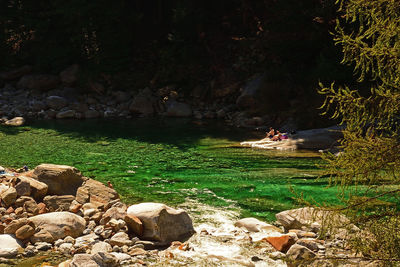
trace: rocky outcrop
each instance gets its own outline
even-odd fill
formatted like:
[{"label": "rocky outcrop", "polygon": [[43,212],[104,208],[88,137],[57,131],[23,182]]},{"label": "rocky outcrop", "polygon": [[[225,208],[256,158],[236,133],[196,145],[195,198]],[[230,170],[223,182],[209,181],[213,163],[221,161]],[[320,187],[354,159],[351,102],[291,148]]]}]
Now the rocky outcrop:
[{"label": "rocky outcrop", "polygon": [[192,115],[192,110],[190,106],[188,104],[175,101],[176,100],[171,100],[173,101],[169,101],[166,103],[167,107],[166,115],[170,117],[188,117]]},{"label": "rocky outcrop", "polygon": [[85,180],[80,172],[76,168],[69,166],[63,165],[45,164],[41,164],[34,169],[33,176],[41,182],[47,184],[48,188],[48,194],[55,195],[75,195],[77,190],[82,184]]},{"label": "rocky outcrop", "polygon": [[17,84],[17,88],[25,89],[29,89],[39,91],[48,91],[48,90],[56,88],[59,84],[60,80],[59,80],[58,76],[46,74],[37,74],[33,75],[26,75],[21,78]]},{"label": "rocky outcrop", "polygon": [[127,213],[129,215],[133,215],[137,217],[142,221],[144,230],[142,238],[150,240],[158,241],[163,243],[167,243],[178,240],[184,240],[189,237],[195,232],[192,223],[192,221],[186,212],[182,210],[177,210],[160,203],[140,203],[142,204],[133,205],[128,208]]},{"label": "rocky outcrop", "polygon": [[[68,212],[52,212],[31,217],[30,220],[35,226],[38,230],[39,228],[41,232],[48,232],[51,236],[51,241],[49,242],[54,242],[55,240],[62,239],[68,236],[75,237],[75,238],[81,235],[84,230],[85,230],[86,222],[83,218],[75,214]],[[36,232],[33,237],[34,239],[36,236],[36,243],[41,241]],[[45,242],[49,241],[46,235],[46,240],[42,240]]]}]

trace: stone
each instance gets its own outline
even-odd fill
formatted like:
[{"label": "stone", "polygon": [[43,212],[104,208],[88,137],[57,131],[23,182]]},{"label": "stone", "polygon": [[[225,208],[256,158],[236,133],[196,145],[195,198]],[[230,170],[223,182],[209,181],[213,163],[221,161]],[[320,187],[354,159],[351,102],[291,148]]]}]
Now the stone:
[{"label": "stone", "polygon": [[68,105],[68,101],[64,97],[58,96],[49,96],[46,98],[46,102],[49,107],[55,110],[59,110],[67,106]]},{"label": "stone", "polygon": [[316,257],[316,254],[312,251],[306,247],[296,244],[292,245],[286,254],[289,259],[294,260],[309,260]]},{"label": "stone", "polygon": [[267,223],[261,221],[255,218],[250,218],[252,217],[248,218],[245,218],[235,222],[234,226],[238,227],[242,227],[246,229],[250,232],[258,232],[262,231],[271,232],[282,232],[281,229]]},{"label": "stone", "polygon": [[131,260],[131,256],[125,253],[115,252],[111,252],[110,254],[116,257],[117,261],[120,263],[127,262]]},{"label": "stone", "polygon": [[69,211],[70,206],[73,200],[75,200],[75,197],[72,195],[64,195],[60,196],[46,196],[43,200],[44,203],[50,212],[59,211]]},{"label": "stone", "polygon": [[99,267],[99,264],[95,261],[92,259],[92,255],[88,254],[75,254],[71,262],[70,263],[70,267]]},{"label": "stone", "polygon": [[124,219],[128,227],[129,231],[133,233],[137,236],[142,236],[143,234],[143,224],[140,220],[140,219],[133,215],[129,215],[127,214]]},{"label": "stone", "polygon": [[90,119],[99,118],[101,114],[97,110],[91,109],[88,110],[84,112],[84,116],[86,119]]},{"label": "stone", "polygon": [[111,246],[119,246],[128,245],[128,246],[132,245],[133,241],[129,239],[129,235],[123,232],[119,232],[112,236],[109,242]]},{"label": "stone", "polygon": [[27,181],[21,181],[17,184],[16,184],[15,188],[18,196],[29,196],[31,193],[31,187],[29,182]]},{"label": "stone", "polygon": [[297,241],[296,244],[306,247],[309,249],[313,251],[318,251],[321,246],[320,242],[317,241],[317,240],[310,238],[302,238]]},{"label": "stone", "polygon": [[10,187],[1,194],[1,197],[2,201],[7,207],[10,206],[15,203],[15,202],[17,198],[17,192],[15,188],[14,187]]},{"label": "stone", "polygon": [[75,118],[76,112],[77,111],[69,109],[67,110],[58,112],[56,115],[56,118],[59,119],[66,119]]},{"label": "stone", "polygon": [[96,213],[97,211],[97,209],[93,208],[92,209],[88,209],[84,210],[83,214],[84,214],[85,217],[90,217]]},{"label": "stone", "polygon": [[103,215],[101,220],[101,224],[106,224],[112,219],[118,220],[119,219],[125,219],[126,214],[127,216],[126,210],[122,209],[124,208],[111,207],[113,208],[109,208]]},{"label": "stone", "polygon": [[112,250],[112,248],[110,244],[106,242],[102,241],[98,241],[100,242],[97,242],[93,245],[91,250],[91,254],[95,254],[99,252],[111,252]]},{"label": "stone", "polygon": [[39,214],[43,214],[48,212],[48,210],[46,206],[43,202],[39,203],[38,204]]},{"label": "stone", "polygon": [[170,117],[190,117],[192,114],[192,110],[190,106],[188,104],[175,101],[176,100],[172,100],[167,102],[167,108],[166,115]]},{"label": "stone", "polygon": [[86,246],[90,244],[94,244],[99,238],[99,236],[93,233],[85,235],[79,237],[75,239],[75,243],[74,245],[75,247],[79,247]]},{"label": "stone", "polygon": [[54,241],[54,237],[51,235],[49,231],[42,229],[41,228],[38,232],[34,232],[36,233],[32,236],[31,235],[30,242],[33,244],[40,243],[42,242],[51,243]]},{"label": "stone", "polygon": [[22,219],[14,220],[9,224],[5,227],[4,232],[6,234],[15,234],[18,229],[27,224],[28,224],[28,219],[24,218],[20,218]]},{"label": "stone", "polygon": [[28,65],[24,65],[24,66],[18,68],[5,72],[1,72],[0,75],[0,79],[7,81],[14,80],[19,78],[25,75],[30,73],[32,71],[32,67]]},{"label": "stone", "polygon": [[130,106],[129,105],[129,109],[131,112],[141,114],[147,116],[151,115],[154,113],[153,102],[154,102],[151,97],[144,96],[140,95],[137,95],[133,100]]},{"label": "stone", "polygon": [[268,242],[277,250],[284,253],[296,242],[294,238],[290,235],[282,235],[278,236],[271,236],[266,238],[267,243]]},{"label": "stone", "polygon": [[15,214],[17,215],[21,215],[24,211],[23,207],[19,207],[15,209]]},{"label": "stone", "polygon": [[81,186],[84,181],[82,174],[76,168],[69,166],[63,165],[45,164],[41,164],[35,168],[33,174],[39,181],[44,183],[48,185],[48,194],[53,195],[76,195],[77,188]]},{"label": "stone", "polygon": [[71,264],[72,260],[67,260],[63,262],[61,262],[61,263],[56,266],[58,267],[71,267],[72,265]]},{"label": "stone", "polygon": [[317,222],[321,225],[329,223],[329,224],[341,226],[350,224],[350,221],[343,215],[337,214],[333,212],[320,210],[314,208],[308,207],[303,208],[288,210],[276,214],[277,221],[287,230],[294,229],[299,229],[304,226],[309,227],[312,223]]},{"label": "stone", "polygon": [[75,214],[68,212],[53,212],[35,216],[30,218],[30,219],[34,224],[36,228],[40,228],[46,230],[51,234],[52,238],[52,242],[58,239],[63,238],[67,236],[76,237],[80,236],[85,229],[86,221],[81,217]]},{"label": "stone", "polygon": [[18,179],[22,181],[27,182],[30,184],[31,190],[31,194],[35,199],[39,200],[41,199],[47,194],[48,188],[47,184],[44,183],[30,177],[24,176],[18,176]]},{"label": "stone", "polygon": [[69,236],[68,236],[64,238],[64,242],[66,243],[70,243],[74,244],[75,243],[75,239],[73,237]]},{"label": "stone", "polygon": [[92,258],[99,266],[103,266],[112,267],[119,266],[118,261],[118,260],[115,256],[110,253],[104,252],[99,252],[93,255],[92,254]]},{"label": "stone", "polygon": [[52,245],[50,243],[46,242],[37,242],[35,245],[37,250],[44,251],[46,251],[52,248]]},{"label": "stone", "polygon": [[183,241],[195,233],[192,223],[192,221],[188,214],[183,210],[177,210],[160,203],[140,203],[142,204],[133,205],[128,208],[127,213],[129,215],[133,215],[139,218],[143,224],[144,229],[142,238],[145,239],[168,243],[174,241]]},{"label": "stone", "polygon": [[118,193],[113,189],[107,186],[102,183],[92,179],[88,179],[78,190],[76,194],[76,199],[79,203],[83,204],[89,201],[89,202],[93,204],[97,207],[104,206],[111,201],[119,198]]},{"label": "stone", "polygon": [[78,79],[79,69],[80,69],[79,65],[75,64],[74,64],[61,71],[59,75],[61,82],[66,84],[68,85],[72,85],[76,83]]},{"label": "stone", "polygon": [[71,254],[70,253],[73,249],[73,244],[71,243],[64,243],[60,245],[58,249],[61,253],[67,254]]},{"label": "stone", "polygon": [[82,205],[83,204],[81,204],[77,201],[74,199],[71,203],[70,208],[69,206],[69,211],[75,213],[76,213],[81,209]]},{"label": "stone", "polygon": [[29,214],[31,214],[35,215],[39,214],[39,210],[40,211],[39,207],[34,199],[30,199],[30,200],[25,201],[23,205],[24,210]]},{"label": "stone", "polygon": [[22,89],[27,89],[39,91],[47,91],[56,88],[60,82],[58,76],[45,74],[38,74],[34,75],[26,75],[21,78],[18,82],[17,84],[17,88]]},{"label": "stone", "polygon": [[18,253],[18,252],[23,250],[23,246],[22,242],[17,239],[14,235],[6,234],[1,234],[0,237],[0,245],[1,243],[0,250],[0,257],[10,258],[14,258]]},{"label": "stone", "polygon": [[15,232],[16,237],[19,239],[24,240],[30,238],[35,233],[35,229],[31,226],[29,225],[25,225],[21,227]]},{"label": "stone", "polygon": [[22,117],[15,117],[11,119],[6,121],[5,123],[4,121],[4,125],[8,126],[12,126],[16,127],[24,125],[25,121],[26,120]]},{"label": "stone", "polygon": [[130,250],[129,251],[128,253],[129,255],[134,257],[135,256],[142,255],[146,255],[147,253],[147,251],[142,248],[134,248]]}]

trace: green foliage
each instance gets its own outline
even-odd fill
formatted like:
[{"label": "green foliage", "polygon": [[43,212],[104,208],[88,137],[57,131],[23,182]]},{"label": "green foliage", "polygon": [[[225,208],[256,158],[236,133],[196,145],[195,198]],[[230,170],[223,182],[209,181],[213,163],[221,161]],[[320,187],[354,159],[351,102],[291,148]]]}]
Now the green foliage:
[{"label": "green foliage", "polygon": [[[320,94],[325,95],[325,101],[322,107],[326,111],[322,114],[330,114],[332,118],[339,119],[346,126],[341,144],[343,151],[338,157],[331,154],[325,156],[332,183],[340,185],[342,189],[342,197],[346,197],[348,201],[347,212],[352,215],[354,220],[372,234],[353,239],[353,246],[370,258],[386,260],[390,263],[395,259],[399,259],[398,245],[400,241],[399,230],[399,212],[396,206],[383,204],[385,200],[399,204],[400,160],[399,123],[400,113],[400,2],[393,0],[341,0],[339,12],[342,16],[337,22],[334,40],[342,49],[343,55],[343,64],[348,64],[354,67],[354,72],[360,83],[358,87],[343,86],[338,88],[333,84],[329,87],[325,87],[321,84]],[[362,191],[365,198],[354,198],[353,194]]]}]

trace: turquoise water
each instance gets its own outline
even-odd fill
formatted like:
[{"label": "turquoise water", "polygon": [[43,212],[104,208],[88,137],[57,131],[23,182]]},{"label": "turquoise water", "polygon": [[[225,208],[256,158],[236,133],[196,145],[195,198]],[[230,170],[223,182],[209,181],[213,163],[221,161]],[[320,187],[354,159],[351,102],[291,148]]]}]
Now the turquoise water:
[{"label": "turquoise water", "polygon": [[296,207],[295,196],[289,187],[309,200],[314,199],[320,202],[336,203],[336,188],[325,189],[327,182],[323,180],[315,180],[320,171],[316,166],[320,161],[318,154],[306,151],[292,152],[269,151],[239,147],[240,141],[260,139],[260,134],[247,130],[232,128],[213,122],[197,122],[181,119],[138,119],[125,121],[35,121],[22,128],[0,128],[0,165],[18,167],[26,165],[32,168],[41,163],[67,164],[77,167],[84,175],[104,182],[110,181],[122,196],[123,200],[130,204],[147,201],[159,201],[173,206],[184,202],[187,198],[214,206],[222,206],[239,209],[243,216],[254,216],[272,221],[276,212]]}]

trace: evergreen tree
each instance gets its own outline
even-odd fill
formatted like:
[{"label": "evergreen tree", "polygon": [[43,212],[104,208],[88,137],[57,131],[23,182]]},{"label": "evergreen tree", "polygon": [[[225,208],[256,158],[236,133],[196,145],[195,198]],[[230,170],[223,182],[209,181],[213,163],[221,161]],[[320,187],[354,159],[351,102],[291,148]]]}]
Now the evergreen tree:
[{"label": "evergreen tree", "polygon": [[339,0],[340,19],[338,19],[334,39],[337,45],[341,46],[343,54],[343,63],[353,66],[358,81],[357,85],[338,87],[333,84],[329,87],[321,86],[320,93],[326,97],[322,108],[345,125],[344,136],[341,142],[342,153],[337,156],[331,154],[325,155],[328,170],[331,175],[331,181],[342,189],[341,196],[348,202],[345,209],[357,224],[373,235],[365,234],[352,239],[352,245],[366,257],[384,260],[388,265],[399,261],[400,255],[400,216],[398,208],[400,192],[400,144],[399,140],[400,100],[400,0]]}]

